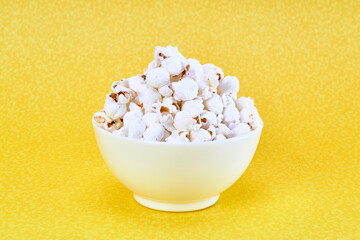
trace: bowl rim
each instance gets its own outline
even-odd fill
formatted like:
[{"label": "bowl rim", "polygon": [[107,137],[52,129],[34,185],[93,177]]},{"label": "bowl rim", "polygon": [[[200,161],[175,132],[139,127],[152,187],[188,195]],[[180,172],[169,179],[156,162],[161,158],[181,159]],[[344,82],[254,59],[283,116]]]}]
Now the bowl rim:
[{"label": "bowl rim", "polygon": [[234,142],[239,140],[247,138],[262,132],[263,126],[263,122],[261,118],[260,120],[260,124],[256,129],[249,132],[245,134],[235,137],[222,140],[213,141],[199,142],[172,142],[152,141],[140,139],[129,138],[114,134],[111,132],[107,131],[104,129],[95,124],[95,123],[92,117],[92,123],[94,128],[98,129],[99,131],[108,135],[112,137],[131,142],[145,144],[157,145],[178,146],[191,146],[208,145],[226,143]]}]

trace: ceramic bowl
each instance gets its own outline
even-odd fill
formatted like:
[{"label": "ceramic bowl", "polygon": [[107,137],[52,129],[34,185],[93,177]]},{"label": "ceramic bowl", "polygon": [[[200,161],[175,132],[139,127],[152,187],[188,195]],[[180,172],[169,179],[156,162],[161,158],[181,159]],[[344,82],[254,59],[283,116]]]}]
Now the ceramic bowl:
[{"label": "ceramic bowl", "polygon": [[108,167],[118,180],[127,188],[132,191],[137,202],[149,208],[165,211],[180,212],[199,210],[215,204],[220,194],[232,185],[244,172],[250,163],[258,145],[263,125],[244,135],[234,138],[223,140],[198,143],[179,143],[153,142],[122,137],[108,132],[97,126],[93,123],[95,134],[100,151]]}]

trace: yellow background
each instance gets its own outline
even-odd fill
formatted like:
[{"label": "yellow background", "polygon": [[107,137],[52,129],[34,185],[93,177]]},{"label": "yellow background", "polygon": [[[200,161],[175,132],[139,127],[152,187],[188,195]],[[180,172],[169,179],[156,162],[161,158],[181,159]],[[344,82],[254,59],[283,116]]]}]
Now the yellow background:
[{"label": "yellow background", "polygon": [[[0,1],[0,7],[1,158],[0,165],[0,239],[256,239],[360,239],[359,166],[360,44],[360,1],[346,1],[239,1],[235,2],[221,1],[65,1],[61,2],[43,1]],[[263,134],[256,154],[248,170],[232,187],[222,194],[218,203],[209,209],[190,213],[165,213],[144,208],[135,202],[130,192],[113,177],[103,162],[96,144],[91,124],[91,115],[100,109],[113,81],[140,73],[152,59],[155,45],[177,45],[184,56],[198,59],[203,63],[213,63],[221,67],[227,75],[236,75],[240,80],[240,95],[253,97],[265,124]]]}]

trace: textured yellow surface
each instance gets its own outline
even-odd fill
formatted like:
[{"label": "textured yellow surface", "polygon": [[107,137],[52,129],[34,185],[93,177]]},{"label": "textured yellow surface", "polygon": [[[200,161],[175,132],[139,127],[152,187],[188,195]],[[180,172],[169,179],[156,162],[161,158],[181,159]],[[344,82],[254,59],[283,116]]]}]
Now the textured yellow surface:
[{"label": "textured yellow surface", "polygon": [[[360,1],[305,1],[301,3],[282,1],[195,1],[145,1],[134,3],[130,1],[67,1],[61,2],[41,1],[0,1],[0,53],[1,109],[0,122],[1,131],[0,192],[0,239],[262,239],[360,239],[359,171],[360,41]],[[153,56],[154,46],[175,44],[185,56],[199,59],[203,63],[213,63],[223,68],[226,75],[236,75],[240,80],[240,95],[253,97],[265,124],[258,150],[248,170],[232,187],[222,194],[218,203],[209,209],[190,213],[167,213],[150,210],[137,204],[130,193],[111,174],[103,162],[96,144],[90,120],[93,113],[102,108],[105,96],[114,80],[141,73]]]}]

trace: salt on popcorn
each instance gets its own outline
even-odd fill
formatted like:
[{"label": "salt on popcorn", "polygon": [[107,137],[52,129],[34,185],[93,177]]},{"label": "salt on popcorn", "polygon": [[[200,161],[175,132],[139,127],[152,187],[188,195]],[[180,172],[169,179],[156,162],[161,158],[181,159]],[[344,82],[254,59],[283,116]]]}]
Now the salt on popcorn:
[{"label": "salt on popcorn", "polygon": [[212,64],[201,65],[197,59],[187,59],[178,51],[177,47],[155,47],[154,59],[143,73],[129,78],[114,82],[111,87],[112,92],[106,95],[104,109],[94,114],[93,120],[96,125],[119,136],[150,141],[162,141],[172,143],[218,141],[240,136],[260,127],[261,119],[252,99],[245,97],[236,98],[239,90],[239,80],[232,76],[225,76],[220,68]]}]

